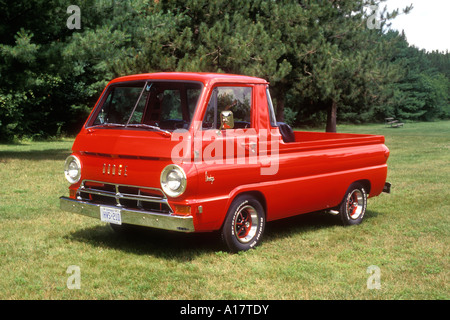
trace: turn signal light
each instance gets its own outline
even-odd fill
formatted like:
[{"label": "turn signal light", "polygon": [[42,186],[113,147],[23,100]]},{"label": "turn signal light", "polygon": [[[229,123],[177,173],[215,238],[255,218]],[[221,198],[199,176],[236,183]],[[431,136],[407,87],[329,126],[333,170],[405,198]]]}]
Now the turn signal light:
[{"label": "turn signal light", "polygon": [[69,194],[70,198],[75,199],[76,197],[77,190],[69,190]]},{"label": "turn signal light", "polygon": [[180,215],[191,215],[191,208],[190,206],[182,205],[175,205],[175,213],[173,214]]}]

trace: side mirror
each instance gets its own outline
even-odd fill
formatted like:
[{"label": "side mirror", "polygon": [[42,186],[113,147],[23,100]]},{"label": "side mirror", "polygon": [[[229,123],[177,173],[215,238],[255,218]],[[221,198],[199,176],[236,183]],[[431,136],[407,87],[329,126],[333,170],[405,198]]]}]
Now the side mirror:
[{"label": "side mirror", "polygon": [[221,129],[230,129],[234,128],[234,119],[232,111],[228,110],[221,112]]}]

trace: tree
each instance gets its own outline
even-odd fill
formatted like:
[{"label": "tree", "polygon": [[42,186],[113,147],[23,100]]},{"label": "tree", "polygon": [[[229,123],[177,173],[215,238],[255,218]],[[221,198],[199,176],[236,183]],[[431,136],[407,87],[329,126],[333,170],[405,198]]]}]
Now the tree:
[{"label": "tree", "polygon": [[[368,14],[364,11],[370,3],[381,7],[382,1],[348,1],[308,2],[309,32],[312,36],[309,43],[313,46],[306,52],[311,53],[305,56],[298,65],[302,67],[303,73],[298,72],[304,80],[298,82],[296,89],[303,98],[303,105],[313,106],[316,111],[326,110],[327,123],[326,132],[335,132],[338,115],[338,107],[348,109],[347,114],[364,114],[367,119],[372,113],[371,108],[381,97],[380,92],[382,87],[393,78],[387,78],[395,72],[384,59],[384,51],[388,45],[387,40],[382,38],[382,27],[387,22],[382,22],[379,29],[368,29],[367,24]],[[396,14],[388,14],[384,11],[379,19],[392,19]]]},{"label": "tree", "polygon": [[[59,37],[58,30],[55,25],[59,19],[49,19],[49,17],[57,11],[53,5],[46,11],[39,10],[41,6],[45,7],[43,1],[17,1],[7,6],[3,4],[0,10],[0,20],[2,24],[0,28],[0,37],[2,41],[0,48],[0,140],[6,140],[32,132],[36,136],[42,136],[49,127],[55,128],[55,133],[61,125],[61,120],[50,116],[54,114],[56,104],[53,98],[62,82],[56,71],[55,63],[51,62],[58,44],[53,42]],[[43,123],[42,118],[51,118]],[[55,5],[58,1],[52,1],[49,3]],[[29,30],[33,28],[35,32]]]},{"label": "tree", "polygon": [[430,54],[425,51],[409,45],[405,35],[396,33],[397,41],[394,47],[391,58],[392,65],[398,66],[402,71],[402,76],[393,85],[394,94],[390,104],[393,110],[392,115],[403,120],[422,121],[427,121],[439,118],[448,117],[449,95],[449,79],[444,72],[448,71],[444,54],[440,55],[435,52]]},{"label": "tree", "polygon": [[[0,53],[0,140],[10,140],[27,136],[35,138],[42,138],[59,133],[72,127],[76,132],[108,78],[116,77],[115,64],[124,54],[116,55],[125,50],[117,45],[125,46],[130,43],[128,35],[118,31],[114,33],[108,25],[113,24],[109,15],[112,2],[97,1],[93,0],[83,2],[82,18],[84,23],[82,31],[68,29],[66,25],[68,2],[61,0],[48,1],[34,0],[32,1],[16,1],[6,4],[2,0],[0,10]],[[122,12],[115,19],[121,20],[126,17]]]},{"label": "tree", "polygon": [[[336,121],[367,121],[381,119],[387,115],[423,120],[448,116],[449,78],[449,55],[441,53],[421,53],[410,47],[402,36],[383,29],[389,19],[394,18],[398,11],[389,14],[383,11],[381,17],[381,29],[369,29],[367,21],[374,13],[366,10],[370,4],[380,7],[384,0],[332,0],[328,1],[296,0],[277,1],[257,0],[219,0],[211,2],[204,0],[170,1],[136,0],[132,1],[86,0],[79,2],[81,13],[81,30],[66,28],[68,2],[64,0],[50,0],[16,1],[8,5],[0,0],[0,106],[0,139],[4,140],[22,136],[43,137],[63,131],[76,133],[107,82],[117,76],[134,73],[161,71],[199,71],[237,73],[261,77],[269,80],[279,122],[286,120],[295,126],[300,117],[322,123],[327,121],[327,131],[336,131]],[[423,69],[417,69],[415,65],[419,60]]]}]

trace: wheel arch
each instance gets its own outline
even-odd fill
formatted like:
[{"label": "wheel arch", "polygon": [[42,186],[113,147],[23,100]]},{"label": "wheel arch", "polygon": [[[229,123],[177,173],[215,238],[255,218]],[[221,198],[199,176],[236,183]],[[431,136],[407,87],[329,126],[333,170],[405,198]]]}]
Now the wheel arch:
[{"label": "wheel arch", "polygon": [[364,188],[367,194],[369,195],[370,193],[371,188],[371,184],[370,180],[366,179],[361,179],[356,181],[351,184],[350,184],[349,188],[352,184],[361,184]]}]

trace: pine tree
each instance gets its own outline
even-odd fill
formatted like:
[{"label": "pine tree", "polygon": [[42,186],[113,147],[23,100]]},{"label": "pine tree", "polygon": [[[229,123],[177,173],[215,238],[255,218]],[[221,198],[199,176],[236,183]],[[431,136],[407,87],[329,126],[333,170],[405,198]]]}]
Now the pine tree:
[{"label": "pine tree", "polygon": [[262,77],[270,81],[278,119],[296,125],[300,118],[313,120],[317,123],[327,122],[327,131],[336,131],[336,121],[362,122],[382,119],[388,115],[414,120],[424,120],[450,116],[449,54],[434,52],[429,54],[410,47],[402,35],[384,31],[384,27],[398,12],[381,14],[381,29],[369,29],[368,20],[374,13],[367,9],[369,5],[382,6],[384,0],[289,0],[283,1],[249,0],[185,0],[162,1],[146,0],[85,0],[79,2],[82,20],[80,29],[72,30],[66,27],[68,1],[64,0],[20,0],[10,3],[0,2],[0,140],[23,136],[45,137],[64,130],[77,131],[107,82],[117,76],[134,73],[161,71],[202,71],[236,73]]}]

